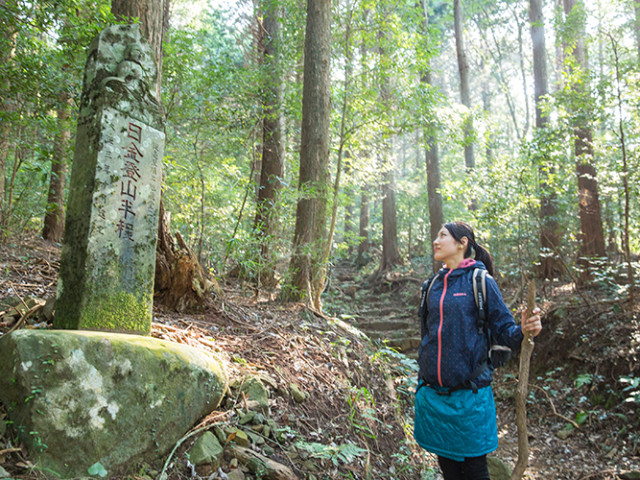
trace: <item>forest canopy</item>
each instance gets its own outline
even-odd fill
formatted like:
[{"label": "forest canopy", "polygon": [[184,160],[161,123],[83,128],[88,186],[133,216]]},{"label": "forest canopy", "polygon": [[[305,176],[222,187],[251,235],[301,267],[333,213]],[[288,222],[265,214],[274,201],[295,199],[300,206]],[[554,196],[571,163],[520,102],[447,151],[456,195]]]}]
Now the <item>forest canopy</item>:
[{"label": "forest canopy", "polygon": [[[215,275],[234,273],[266,287],[289,284],[298,206],[305,199],[320,199],[325,211],[316,240],[306,245],[317,264],[353,261],[373,272],[395,268],[431,271],[431,239],[444,220],[461,219],[473,224],[478,238],[494,255],[500,276],[517,280],[522,273],[579,282],[597,281],[620,297],[630,295],[639,248],[638,195],[640,68],[640,5],[634,0],[562,1],[485,0],[404,2],[339,0],[330,3],[329,62],[316,65],[329,77],[328,157],[315,181],[301,181],[305,152],[318,153],[303,142],[305,62],[318,38],[304,38],[309,22],[305,1],[271,0],[226,2],[173,0],[164,39],[161,94],[166,123],[163,200],[174,230],[179,231],[205,268]],[[0,9],[0,232],[3,242],[33,234],[60,243],[86,51],[94,35],[116,21],[108,1],[69,0],[32,2],[1,0]]]}]

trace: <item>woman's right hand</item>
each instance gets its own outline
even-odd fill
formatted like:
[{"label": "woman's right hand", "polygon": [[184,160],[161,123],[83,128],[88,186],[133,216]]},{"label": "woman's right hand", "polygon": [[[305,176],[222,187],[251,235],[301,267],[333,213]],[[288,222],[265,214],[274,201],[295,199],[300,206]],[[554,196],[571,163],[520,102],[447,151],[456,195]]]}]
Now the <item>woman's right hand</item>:
[{"label": "woman's right hand", "polygon": [[531,333],[533,337],[538,335],[542,329],[541,318],[541,309],[536,307],[533,312],[532,316],[528,317],[527,314],[528,313],[526,308],[522,311],[521,318],[521,324],[523,332]]}]

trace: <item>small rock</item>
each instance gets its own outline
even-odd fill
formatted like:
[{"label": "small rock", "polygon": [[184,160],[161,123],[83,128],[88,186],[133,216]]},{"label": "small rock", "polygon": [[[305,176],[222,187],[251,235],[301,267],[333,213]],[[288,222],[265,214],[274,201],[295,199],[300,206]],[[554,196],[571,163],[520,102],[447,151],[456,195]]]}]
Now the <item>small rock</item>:
[{"label": "small rock", "polygon": [[57,297],[53,296],[49,298],[48,298],[45,303],[43,309],[42,314],[45,320],[49,322],[53,321],[54,316],[55,312],[55,304],[56,298]]},{"label": "small rock", "polygon": [[257,376],[247,376],[241,386],[240,391],[245,394],[248,400],[257,402],[261,410],[264,411],[268,410],[269,404],[269,394],[263,382]]},{"label": "small rock", "polygon": [[216,436],[221,444],[226,444],[227,438],[227,436],[224,431],[220,427],[216,425],[213,429],[213,432]]},{"label": "small rock", "polygon": [[244,431],[231,427],[225,429],[225,433],[227,433],[227,440],[232,441],[241,446],[247,447],[251,444],[248,435]]},{"label": "small rock", "polygon": [[241,469],[232,469],[227,475],[228,480],[245,480],[245,476]]},{"label": "small rock", "polygon": [[263,448],[263,451],[264,455],[269,456],[275,454],[275,450],[271,447],[267,445],[266,444]]},{"label": "small rock", "polygon": [[195,466],[206,464],[212,465],[215,471],[220,465],[220,460],[223,453],[223,449],[215,435],[209,431],[206,431],[195,443],[188,453],[190,461]]},{"label": "small rock", "polygon": [[575,429],[571,426],[567,426],[561,430],[557,432],[556,431],[556,436],[562,440],[566,440],[568,438],[574,433]]},{"label": "small rock", "polygon": [[232,458],[229,462],[229,466],[231,469],[235,469],[238,468],[238,459],[236,458]]},{"label": "small rock", "polygon": [[625,480],[640,480],[640,471],[636,470],[638,471],[631,471],[622,473],[619,475],[620,479]]},{"label": "small rock", "polygon": [[253,433],[249,431],[244,432],[246,433],[252,442],[253,443],[257,445],[263,445],[265,442],[264,438],[261,436]]},{"label": "small rock", "polygon": [[0,468],[0,478],[8,478],[11,476],[1,465]]},{"label": "small rock", "polygon": [[297,384],[292,383],[291,385],[290,383],[290,390],[295,402],[299,403],[303,403],[306,399],[306,395],[300,388]]},{"label": "small rock", "polygon": [[500,459],[496,457],[488,456],[487,461],[488,468],[491,480],[509,480],[511,477],[511,469]]},{"label": "small rock", "polygon": [[256,416],[256,412],[254,411],[250,411],[240,417],[239,424],[241,425],[245,425],[253,421]]}]

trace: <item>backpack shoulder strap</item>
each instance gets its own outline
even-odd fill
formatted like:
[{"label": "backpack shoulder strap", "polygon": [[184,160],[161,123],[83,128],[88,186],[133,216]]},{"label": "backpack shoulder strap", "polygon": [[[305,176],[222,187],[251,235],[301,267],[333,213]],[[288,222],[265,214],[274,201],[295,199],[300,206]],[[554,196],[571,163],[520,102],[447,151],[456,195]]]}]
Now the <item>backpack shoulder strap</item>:
[{"label": "backpack shoulder strap", "polygon": [[475,268],[473,272],[473,289],[475,302],[478,309],[478,318],[477,325],[479,334],[483,334],[487,330],[486,295],[486,278],[487,272],[485,269]]},{"label": "backpack shoulder strap", "polygon": [[421,320],[422,333],[421,337],[428,333],[427,319],[428,313],[428,296],[436,278],[438,274],[434,274],[427,280],[423,284],[421,289],[422,293],[421,296],[421,300],[419,312],[419,316]]}]

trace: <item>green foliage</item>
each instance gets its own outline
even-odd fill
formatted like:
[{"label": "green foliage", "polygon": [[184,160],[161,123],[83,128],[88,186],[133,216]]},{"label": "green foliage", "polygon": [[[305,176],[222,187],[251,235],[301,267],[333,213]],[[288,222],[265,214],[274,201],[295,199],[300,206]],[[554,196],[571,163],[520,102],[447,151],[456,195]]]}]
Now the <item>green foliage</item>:
[{"label": "green foliage", "polygon": [[98,476],[102,478],[106,477],[108,474],[107,470],[104,467],[100,462],[95,462],[92,466],[88,468],[88,471],[89,475],[94,476]]},{"label": "green foliage", "polygon": [[307,451],[312,457],[329,460],[337,467],[340,461],[345,464],[352,464],[357,458],[362,456],[367,453],[367,450],[359,447],[351,443],[326,445],[320,443],[314,442],[309,443],[305,442],[298,442],[294,445],[299,449]]},{"label": "green foliage", "polygon": [[619,379],[622,384],[626,385],[622,390],[628,395],[625,399],[626,402],[640,403],[640,377],[630,376],[623,376]]}]

